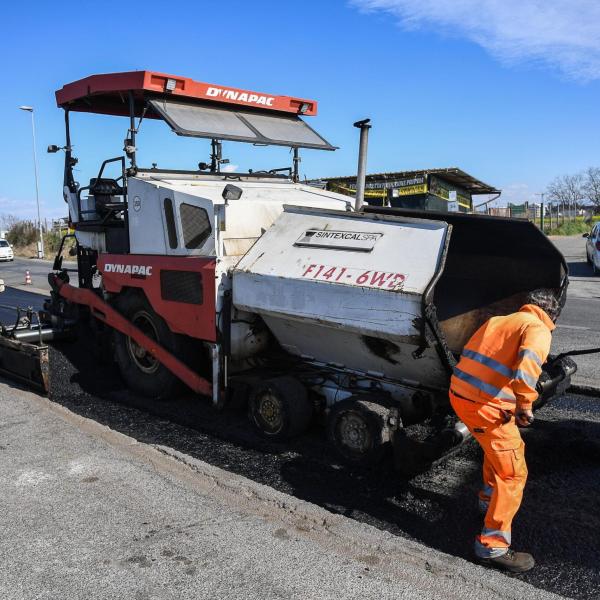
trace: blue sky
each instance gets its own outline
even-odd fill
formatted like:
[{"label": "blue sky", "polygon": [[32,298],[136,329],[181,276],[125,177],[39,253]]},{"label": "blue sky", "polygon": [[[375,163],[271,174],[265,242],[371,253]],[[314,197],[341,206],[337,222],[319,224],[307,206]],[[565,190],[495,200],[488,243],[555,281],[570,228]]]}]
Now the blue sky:
[{"label": "blue sky", "polygon": [[[513,201],[533,200],[555,176],[600,164],[599,147],[600,9],[593,0],[503,0],[306,0],[302,2],[248,1],[184,1],[131,3],[104,1],[100,12],[95,1],[4,3],[0,21],[3,91],[0,97],[0,213],[34,217],[35,203],[29,115],[17,109],[23,103],[36,108],[42,211],[47,218],[67,214],[61,196],[63,156],[45,154],[48,143],[63,144],[63,114],[55,105],[53,92],[64,84],[94,73],[147,69],[191,77],[198,80],[267,92],[317,98],[320,115],[308,121],[340,150],[333,153],[304,151],[301,173],[311,177],[354,173],[356,166],[357,134],[352,122],[370,116],[372,125],[368,168],[370,172],[458,165],[480,179],[505,190],[504,198]],[[125,118],[74,115],[73,140],[80,161],[79,182],[86,182],[97,170],[102,159],[120,154],[127,125]],[[142,164],[191,169],[208,155],[207,141],[178,138],[161,122],[146,122],[138,140]],[[285,149],[262,149],[227,143],[224,151],[233,164],[256,169],[286,166],[291,162]],[[137,4],[138,8],[129,16],[126,11]]]}]

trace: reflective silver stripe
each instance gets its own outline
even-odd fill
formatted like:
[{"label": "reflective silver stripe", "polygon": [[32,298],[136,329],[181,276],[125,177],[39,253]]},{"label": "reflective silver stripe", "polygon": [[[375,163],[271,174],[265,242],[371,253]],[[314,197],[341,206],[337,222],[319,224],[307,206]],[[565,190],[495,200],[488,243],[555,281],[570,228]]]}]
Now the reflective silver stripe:
[{"label": "reflective silver stripe", "polygon": [[532,388],[535,388],[537,382],[536,378],[520,369],[515,371],[515,375],[514,379],[518,380],[523,381]]},{"label": "reflective silver stripe", "polygon": [[474,545],[474,549],[475,555],[481,558],[497,558],[504,555],[508,550],[508,548],[491,548],[484,546],[480,541],[476,540]]},{"label": "reflective silver stripe", "polygon": [[491,537],[498,537],[502,539],[510,546],[511,540],[511,531],[506,532],[501,530],[491,529],[484,527],[481,533],[482,536]]},{"label": "reflective silver stripe", "polygon": [[492,358],[468,349],[464,349],[462,353],[464,356],[486,366],[510,379],[514,379],[514,374],[513,370]]},{"label": "reflective silver stripe", "polygon": [[533,360],[537,365],[541,367],[542,366],[542,362],[538,355],[533,351],[528,349],[524,349],[519,352],[518,358],[525,358]]},{"label": "reflective silver stripe", "polygon": [[516,403],[516,399],[514,395],[503,391],[471,375],[464,372],[456,367],[455,367],[453,372],[456,377],[468,383],[478,389],[497,399],[510,401]]}]

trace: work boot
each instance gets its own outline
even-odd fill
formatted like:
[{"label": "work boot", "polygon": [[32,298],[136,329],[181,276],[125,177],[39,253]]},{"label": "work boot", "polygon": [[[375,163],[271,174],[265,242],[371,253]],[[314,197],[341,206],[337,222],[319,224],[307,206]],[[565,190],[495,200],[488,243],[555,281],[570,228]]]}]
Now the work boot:
[{"label": "work boot", "polygon": [[495,558],[485,558],[477,557],[477,561],[482,565],[514,573],[522,573],[530,570],[536,565],[533,557],[531,554],[522,552],[516,552],[509,548],[505,554]]}]

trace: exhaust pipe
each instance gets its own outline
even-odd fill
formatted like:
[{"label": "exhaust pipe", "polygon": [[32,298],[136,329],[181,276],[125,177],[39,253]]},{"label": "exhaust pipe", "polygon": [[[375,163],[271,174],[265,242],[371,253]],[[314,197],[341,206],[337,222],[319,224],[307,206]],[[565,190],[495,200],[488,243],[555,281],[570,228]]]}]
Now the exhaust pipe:
[{"label": "exhaust pipe", "polygon": [[355,207],[355,211],[360,211],[364,203],[364,195],[366,175],[368,142],[368,134],[371,127],[370,123],[370,119],[365,119],[354,123],[354,127],[360,129],[360,137],[358,163],[356,188]]}]

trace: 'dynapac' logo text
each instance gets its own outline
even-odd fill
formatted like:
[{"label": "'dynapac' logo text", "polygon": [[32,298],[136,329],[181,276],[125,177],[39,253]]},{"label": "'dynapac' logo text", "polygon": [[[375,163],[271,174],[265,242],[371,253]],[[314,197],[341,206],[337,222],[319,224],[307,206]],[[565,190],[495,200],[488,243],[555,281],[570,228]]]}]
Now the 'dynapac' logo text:
[{"label": "'dynapac' logo text", "polygon": [[152,265],[131,265],[117,264],[107,263],[104,267],[104,273],[114,273],[135,275],[142,276],[152,276]]},{"label": "'dynapac' logo text", "polygon": [[215,98],[223,98],[224,100],[228,100],[242,102],[252,104],[268,106],[273,106],[274,101],[274,97],[245,92],[222,88],[210,87],[206,90],[206,95]]}]

